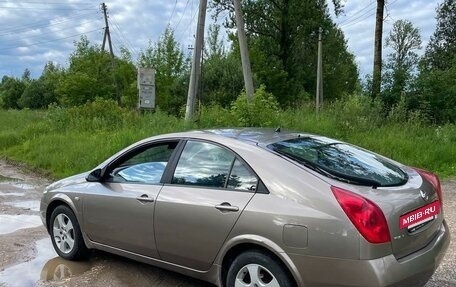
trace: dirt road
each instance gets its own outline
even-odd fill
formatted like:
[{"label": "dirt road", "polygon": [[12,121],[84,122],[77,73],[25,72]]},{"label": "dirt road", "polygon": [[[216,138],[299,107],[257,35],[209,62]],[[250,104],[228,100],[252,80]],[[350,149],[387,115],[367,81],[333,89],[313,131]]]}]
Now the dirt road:
[{"label": "dirt road", "polygon": [[[50,239],[43,226],[39,217],[39,200],[43,189],[49,182],[45,179],[32,175],[0,160],[0,287],[57,286],[172,286],[211,286],[203,282],[171,272],[102,252],[92,252],[88,262],[71,262],[60,259],[53,249]],[[445,215],[452,231],[453,240],[443,262],[426,287],[456,287],[456,180],[450,180],[442,183],[444,191],[444,207]]]}]

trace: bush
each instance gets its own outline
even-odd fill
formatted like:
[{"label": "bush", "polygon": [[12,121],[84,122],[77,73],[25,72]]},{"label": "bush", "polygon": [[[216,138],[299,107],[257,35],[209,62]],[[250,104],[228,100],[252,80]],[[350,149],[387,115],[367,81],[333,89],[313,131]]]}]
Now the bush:
[{"label": "bush", "polygon": [[271,93],[266,92],[264,86],[260,86],[256,91],[253,99],[251,103],[248,103],[246,94],[244,91],[232,104],[231,109],[231,113],[240,126],[255,127],[269,127],[278,125],[279,121],[279,115],[280,111],[278,102]]},{"label": "bush", "polygon": [[83,105],[65,109],[52,104],[49,108],[48,118],[50,125],[59,130],[75,129],[84,131],[101,130],[113,130],[118,129],[133,121],[137,116],[134,112],[118,106],[114,100],[106,100],[98,98],[93,102],[89,102]]}]

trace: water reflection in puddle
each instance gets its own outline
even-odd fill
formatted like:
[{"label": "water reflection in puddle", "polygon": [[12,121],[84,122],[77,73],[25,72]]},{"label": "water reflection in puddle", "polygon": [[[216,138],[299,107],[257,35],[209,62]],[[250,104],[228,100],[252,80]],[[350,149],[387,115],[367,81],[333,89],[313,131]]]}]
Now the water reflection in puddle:
[{"label": "water reflection in puddle", "polygon": [[6,234],[14,232],[20,229],[37,227],[43,224],[39,216],[35,215],[10,215],[0,214],[0,234]]},{"label": "water reflection in puddle", "polygon": [[8,184],[14,187],[25,190],[30,190],[37,189],[37,187],[35,185],[24,183],[8,182]]},{"label": "water reflection in puddle", "polygon": [[36,257],[32,260],[10,267],[1,272],[0,273],[0,286],[3,284],[10,287],[22,287],[35,286],[37,281],[39,280],[42,268],[49,259],[55,257],[56,253],[53,248],[49,238],[45,238],[40,240],[36,242],[37,253]]},{"label": "water reflection in puddle", "polygon": [[65,279],[75,275],[81,274],[91,269],[91,264],[86,262],[82,262],[70,261],[63,259],[59,256],[48,261],[44,266],[41,272],[40,280],[45,281],[57,281]]},{"label": "water reflection in puddle", "polygon": [[15,207],[22,208],[28,210],[35,211],[39,211],[40,207],[40,202],[36,200],[29,200],[25,201],[9,202],[4,202],[4,204]]},{"label": "water reflection in puddle", "polygon": [[59,281],[75,275],[81,274],[91,269],[91,263],[83,262],[78,262],[68,261],[58,257],[55,251],[49,238],[44,238],[36,242],[37,256],[30,261],[15,265],[0,272],[0,286],[17,287],[31,287],[36,285],[39,280],[46,281]]},{"label": "water reflection in puddle", "polygon": [[18,192],[4,192],[0,191],[0,196],[24,196],[25,194],[26,193]]}]

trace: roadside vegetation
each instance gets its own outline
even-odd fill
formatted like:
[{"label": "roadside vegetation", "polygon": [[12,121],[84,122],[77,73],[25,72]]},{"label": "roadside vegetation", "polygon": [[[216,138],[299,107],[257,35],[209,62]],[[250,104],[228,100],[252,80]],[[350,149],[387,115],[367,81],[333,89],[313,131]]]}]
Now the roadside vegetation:
[{"label": "roadside vegetation", "polygon": [[[235,35],[228,35],[230,47],[222,39],[219,26],[213,25],[209,27],[206,39],[198,103],[198,114],[190,125],[183,122],[190,69],[190,57],[179,44],[172,29],[168,27],[158,41],[142,49],[138,59],[134,60],[127,48],[121,48],[112,66],[110,55],[84,37],[77,41],[65,67],[53,62],[45,64],[41,76],[33,78],[27,68],[21,77],[3,76],[0,83],[0,155],[48,172],[56,179],[90,169],[114,152],[142,138],[162,133],[192,129],[239,126],[268,127],[315,133],[341,139],[377,152],[409,165],[430,169],[445,177],[456,175],[456,20],[456,1],[445,0],[437,6],[437,26],[426,46],[424,56],[417,55],[422,43],[419,30],[409,20],[397,20],[385,41],[388,51],[383,63],[382,86],[380,94],[372,93],[372,76],[360,80],[354,56],[349,50],[342,30],[332,21],[326,1],[302,0],[284,1],[281,6],[270,0],[244,1],[245,19],[256,92],[253,101],[249,104],[243,89],[243,77],[238,45]],[[156,71],[156,111],[140,113],[136,110],[137,96],[136,67],[153,67]],[[316,78],[317,32],[320,26],[324,29],[323,61],[324,105],[317,115],[313,102]],[[225,14],[232,1],[213,0],[211,5],[215,14]],[[234,19],[229,16],[224,23],[228,29],[233,27]]]},{"label": "roadside vegetation", "polygon": [[[60,178],[91,169],[118,150],[140,139],[158,134],[191,129],[242,126],[260,126],[310,132],[340,139],[377,152],[406,164],[431,170],[443,177],[456,176],[456,124],[430,125],[418,120],[415,114],[403,119],[401,111],[389,114],[386,118],[379,116],[371,102],[362,97],[354,96],[345,101],[335,102],[317,116],[312,106],[304,106],[282,110],[273,104],[265,105],[258,100],[247,111],[243,100],[226,109],[215,105],[204,107],[199,121],[189,126],[182,119],[159,110],[152,113],[139,114],[130,110],[118,107],[114,101],[99,100],[74,108],[53,107],[43,112],[26,110],[16,111],[0,111],[0,122],[4,128],[0,129],[0,154],[10,159],[21,162],[48,173],[55,178]],[[265,95],[259,97],[257,92],[256,98],[264,100]]]}]

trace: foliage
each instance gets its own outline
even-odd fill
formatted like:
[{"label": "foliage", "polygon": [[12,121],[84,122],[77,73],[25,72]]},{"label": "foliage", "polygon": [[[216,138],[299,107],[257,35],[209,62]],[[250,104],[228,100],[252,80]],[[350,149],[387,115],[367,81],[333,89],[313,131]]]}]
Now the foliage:
[{"label": "foliage", "polygon": [[[358,74],[353,55],[348,52],[343,34],[332,21],[325,1],[303,0],[293,0],[281,1],[261,0],[253,1],[243,1],[243,7],[249,44],[252,66],[258,85],[263,84],[267,86],[268,91],[274,94],[282,106],[293,105],[300,101],[306,100],[302,95],[315,91],[318,36],[317,32],[320,26],[326,31],[323,37],[323,74],[325,98],[332,99],[340,97],[344,94],[353,92],[357,82]],[[223,0],[215,0],[214,5],[219,9],[231,9],[231,1]],[[226,24],[230,28],[234,27],[234,14],[230,14],[232,19]]]},{"label": "foliage", "polygon": [[18,109],[19,107],[18,102],[20,98],[26,87],[25,83],[21,80],[13,77],[3,76],[0,88],[1,107],[5,109]]},{"label": "foliage", "polygon": [[129,56],[123,53],[122,58],[117,58],[113,61],[110,56],[106,51],[102,51],[100,46],[91,44],[84,35],[78,42],[75,42],[75,50],[70,56],[68,69],[64,71],[62,78],[57,84],[56,89],[60,103],[65,106],[74,106],[81,105],[94,100],[97,98],[111,99],[115,100],[120,104],[123,95],[126,103],[131,96],[131,84],[134,80],[136,76],[136,70]]},{"label": "foliage", "polygon": [[450,63],[450,68],[443,70],[434,69],[429,71],[423,71],[420,75],[418,81],[418,94],[417,96],[419,104],[427,106],[430,110],[429,114],[431,115],[434,121],[439,123],[452,122],[456,122],[456,56]]},{"label": "foliage", "polygon": [[456,0],[444,0],[437,8],[437,24],[436,29],[431,38],[429,43],[426,48],[426,52],[422,62],[422,69],[429,70],[433,69],[442,70],[448,70],[454,63],[453,59],[456,57]]},{"label": "foliage", "polygon": [[98,98],[93,101],[77,107],[72,107],[65,109],[55,105],[51,106],[47,115],[48,122],[51,127],[56,130],[73,130],[90,131],[113,130],[118,129],[135,119],[135,113],[117,105],[116,101],[111,99],[107,100]]},{"label": "foliage", "polygon": [[437,7],[437,24],[436,29],[428,45],[424,56],[420,63],[420,74],[417,80],[417,88],[416,95],[419,104],[429,107],[433,120],[440,123],[456,121],[456,0],[446,0]]},{"label": "foliage", "polygon": [[[124,109],[115,108],[115,102],[111,100],[105,101],[98,100],[93,103],[68,109],[54,106],[47,112],[38,112],[29,110],[15,111],[0,110],[0,124],[3,128],[0,132],[0,155],[26,163],[31,166],[49,172],[55,177],[59,178],[91,169],[115,152],[140,139],[162,133],[181,131],[185,129],[222,127],[241,125],[230,112],[218,106],[203,107],[200,122],[196,125],[185,127],[184,121],[159,110],[154,113],[134,114]],[[347,141],[382,154],[409,165],[430,169],[442,176],[456,176],[455,158],[456,126],[451,124],[437,126],[427,125],[414,121],[412,115],[404,122],[397,122],[393,119],[386,121],[378,120],[375,106],[371,105],[368,97],[352,96],[347,102],[340,101],[330,106],[326,106],[317,116],[312,106],[303,106],[285,110],[278,110],[276,119],[272,122],[269,117],[263,117],[258,126],[279,127],[283,129],[314,133]]]},{"label": "foliage", "polygon": [[181,106],[185,104],[186,98],[186,86],[189,70],[189,59],[185,57],[183,52],[175,38],[173,30],[168,27],[158,42],[153,45],[151,43],[145,51],[140,54],[139,65],[142,67],[150,67],[156,69],[156,74],[155,78],[156,84],[156,105],[162,109],[177,115]]},{"label": "foliage", "polygon": [[263,127],[278,124],[279,106],[277,101],[271,93],[266,92],[264,86],[260,86],[254,93],[254,97],[252,102],[248,103],[245,91],[233,102],[231,109],[231,113],[238,122],[238,125],[251,127],[252,126],[258,126]]},{"label": "foliage", "polygon": [[220,105],[223,107],[228,107],[233,100],[240,94],[244,86],[241,63],[239,57],[232,51],[226,52],[223,44],[220,39],[220,26],[216,25],[211,25],[208,32],[206,47],[204,51],[205,55],[205,58],[203,62],[201,85],[201,95],[200,95],[202,103],[212,105]]},{"label": "foliage", "polygon": [[418,56],[415,51],[421,48],[421,38],[419,29],[413,26],[412,22],[405,20],[398,20],[393,24],[393,28],[386,39],[386,46],[392,48],[392,52],[387,56],[386,71],[383,79],[384,83],[384,90],[382,94],[382,100],[386,107],[389,108],[398,103],[400,99],[404,97],[403,93],[410,91],[413,79],[413,74],[416,68],[418,61]]}]

